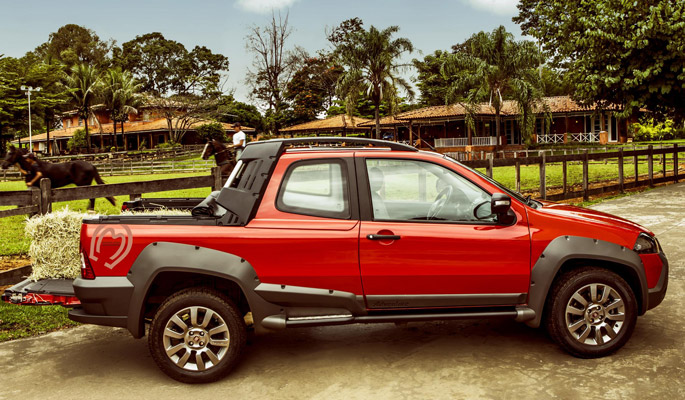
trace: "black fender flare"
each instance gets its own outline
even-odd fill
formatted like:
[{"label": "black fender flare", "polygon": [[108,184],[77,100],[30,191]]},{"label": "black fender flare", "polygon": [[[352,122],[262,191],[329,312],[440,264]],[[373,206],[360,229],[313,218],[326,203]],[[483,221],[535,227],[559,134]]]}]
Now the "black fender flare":
[{"label": "black fender flare", "polygon": [[143,316],[145,308],[145,301],[151,286],[155,279],[160,273],[170,271],[202,274],[230,280],[238,285],[246,297],[252,313],[256,328],[261,325],[261,320],[269,315],[278,313],[280,308],[267,302],[255,293],[254,289],[261,283],[252,265],[246,260],[233,254],[203,247],[169,242],[155,242],[145,247],[140,253],[127,274],[127,278],[134,287],[129,304],[127,323],[127,328],[135,338],[144,337],[144,325]]},{"label": "black fender flare", "polygon": [[574,259],[586,259],[610,262],[628,268],[638,277],[642,302],[640,311],[640,315],[647,311],[648,293],[646,277],[642,261],[637,253],[631,249],[608,241],[576,236],[560,236],[551,241],[537,260],[531,272],[528,302],[529,307],[535,311],[535,318],[525,323],[532,327],[540,326],[546,300],[552,284],[564,262]]}]

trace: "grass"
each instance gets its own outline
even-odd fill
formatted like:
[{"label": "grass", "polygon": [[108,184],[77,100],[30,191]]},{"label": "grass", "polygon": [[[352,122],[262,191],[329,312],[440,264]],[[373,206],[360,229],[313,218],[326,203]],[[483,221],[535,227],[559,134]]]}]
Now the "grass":
[{"label": "grass", "polygon": [[[590,163],[588,168],[589,178],[589,182],[595,182],[613,180],[618,179],[618,167],[617,163]],[[529,165],[527,166],[521,166],[521,191],[539,190],[539,165]],[[516,183],[515,178],[515,167],[495,167],[493,170],[493,178],[507,187],[515,190]],[[561,163],[555,164],[547,164],[545,172],[547,187],[563,186],[563,168]],[[567,163],[567,183],[569,186],[582,184],[582,163]],[[634,179],[635,174],[634,169],[634,164],[625,163],[624,166],[624,179],[627,181]],[[648,174],[648,167],[646,163],[638,163],[638,175]],[[662,164],[654,162],[654,174],[657,178],[662,172]],[[672,170],[672,162],[667,165],[667,170]],[[485,169],[478,169],[482,172],[485,173]]]},{"label": "grass", "polygon": [[67,314],[68,310],[60,306],[25,306],[3,303],[0,302],[0,342],[38,335],[78,325],[79,324],[68,319]]},{"label": "grass", "polygon": [[[27,216],[21,215],[4,218],[0,218],[0,255],[6,255],[27,254],[30,242],[24,235],[24,222]],[[104,177],[106,183],[117,183],[141,181],[206,175],[206,173],[189,174],[164,174]],[[144,194],[143,197],[206,197],[211,192],[211,188],[196,188]],[[101,214],[119,214],[122,202],[128,200],[128,196],[115,196],[117,206],[112,206],[106,199],[97,199],[95,205],[95,212]],[[66,202],[54,203],[53,210],[58,210],[68,207],[73,210],[86,212],[89,203],[87,199]],[[25,183],[20,181],[0,182],[0,191],[26,190]]]}]

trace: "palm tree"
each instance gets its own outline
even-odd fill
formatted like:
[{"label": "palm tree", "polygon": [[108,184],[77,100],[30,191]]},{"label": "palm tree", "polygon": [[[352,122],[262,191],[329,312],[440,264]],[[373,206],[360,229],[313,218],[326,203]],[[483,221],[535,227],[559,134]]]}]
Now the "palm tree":
[{"label": "palm tree", "polygon": [[128,119],[129,113],[137,114],[138,112],[137,108],[142,102],[142,98],[139,92],[142,85],[136,81],[132,74],[128,71],[124,71],[121,76],[119,95],[120,113],[113,120],[121,123],[121,133],[125,150],[127,150],[127,143],[124,130],[124,124]]},{"label": "palm tree", "polygon": [[406,91],[409,98],[413,98],[414,93],[409,83],[398,74],[409,64],[399,64],[399,58],[406,52],[412,53],[413,49],[412,42],[405,38],[392,39],[393,34],[399,32],[399,27],[391,26],[381,31],[372,26],[368,31],[362,29],[352,34],[336,48],[340,63],[346,68],[339,79],[336,91],[338,96],[345,101],[348,114],[351,114],[360,94],[364,94],[369,97],[374,106],[376,138],[381,139],[379,109],[383,100],[388,100],[392,106],[396,103],[398,87]]},{"label": "palm tree", "polygon": [[540,61],[540,53],[532,41],[515,41],[513,35],[507,32],[504,26],[500,26],[490,33],[482,31],[473,35],[461,45],[452,47],[456,51],[447,57],[442,66],[441,73],[450,83],[447,91],[446,102],[464,101],[471,106],[484,102],[489,102],[495,110],[496,136],[500,138],[501,110],[504,98],[514,98],[517,102],[522,115],[526,115],[523,134],[527,136],[532,132],[529,121],[530,116],[523,111],[532,111],[532,103],[541,103],[542,90],[540,80],[534,72]]},{"label": "palm tree", "polygon": [[91,141],[88,128],[88,119],[91,114],[91,107],[92,103],[97,97],[97,93],[100,80],[99,74],[95,67],[83,63],[74,65],[71,69],[69,74],[65,76],[65,85],[69,88],[75,104],[77,108],[78,115],[84,120],[85,124],[86,139],[89,150],[91,146]]},{"label": "palm tree", "polygon": [[128,113],[137,113],[135,106],[137,103],[137,93],[140,87],[135,81],[132,75],[129,71],[123,71],[119,68],[110,69],[105,73],[102,90],[102,97],[104,105],[109,112],[113,123],[113,136],[112,143],[118,149],[118,142],[116,138],[116,132],[117,122],[122,122],[122,138],[123,136],[123,124],[128,118]]}]

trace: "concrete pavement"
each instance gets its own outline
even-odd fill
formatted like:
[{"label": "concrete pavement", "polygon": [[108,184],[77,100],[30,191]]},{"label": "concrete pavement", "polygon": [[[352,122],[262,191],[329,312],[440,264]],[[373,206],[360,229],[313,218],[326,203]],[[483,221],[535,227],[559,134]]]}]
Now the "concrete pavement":
[{"label": "concrete pavement", "polygon": [[83,326],[34,338],[0,344],[0,400],[9,399],[217,398],[276,399],[563,399],[685,399],[685,323],[682,312],[685,308],[685,186],[681,183],[602,203],[593,208],[619,215],[642,224],[655,232],[666,252],[671,266],[669,289],[663,304],[639,318],[633,337],[618,354],[595,360],[580,360],[567,355],[547,338],[543,330],[536,330],[511,321],[461,321],[418,323],[400,327],[391,324],[327,327],[289,330],[258,337],[247,347],[242,361],[235,371],[222,381],[205,385],[185,385],[167,378],[156,366],[149,355],[146,340],[134,340],[125,330],[93,326]]}]

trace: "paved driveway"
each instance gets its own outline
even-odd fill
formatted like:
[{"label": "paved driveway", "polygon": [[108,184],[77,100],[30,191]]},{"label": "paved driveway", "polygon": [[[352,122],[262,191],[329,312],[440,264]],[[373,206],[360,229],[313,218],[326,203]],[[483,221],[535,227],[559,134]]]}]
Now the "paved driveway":
[{"label": "paved driveway", "polygon": [[0,399],[68,399],[159,398],[332,399],[547,399],[685,399],[685,261],[685,183],[659,188],[649,192],[603,203],[593,208],[623,216],[645,225],[657,234],[670,260],[671,270],[669,291],[662,305],[639,319],[633,337],[623,349],[613,356],[595,360],[583,360],[570,357],[549,341],[543,332],[509,321],[465,321],[414,323],[400,327],[391,324],[326,327],[283,331],[254,339],[238,368],[227,378],[217,383],[199,386],[179,384],[162,374],[149,356],[145,339],[135,340],[124,330],[92,326],[84,326],[39,337],[0,344]]}]

